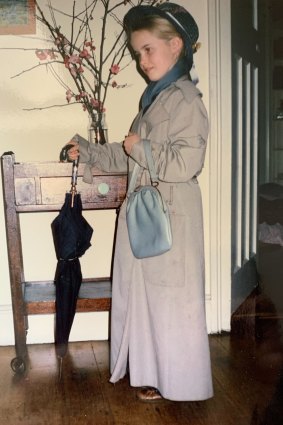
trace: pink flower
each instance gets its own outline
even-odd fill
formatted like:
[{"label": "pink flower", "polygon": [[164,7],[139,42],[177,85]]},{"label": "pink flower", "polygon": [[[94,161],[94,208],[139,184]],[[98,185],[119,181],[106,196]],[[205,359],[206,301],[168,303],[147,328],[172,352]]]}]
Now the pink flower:
[{"label": "pink flower", "polygon": [[85,41],[84,43],[85,47],[89,47],[90,49],[94,51],[96,48],[92,43],[94,42],[90,41]]},{"label": "pink flower", "polygon": [[49,49],[49,50],[46,51],[48,55],[52,60],[57,58],[56,53],[55,55],[54,51]]},{"label": "pink flower", "polygon": [[69,104],[73,96],[73,93],[72,92],[69,88],[66,92],[66,99],[68,102]]},{"label": "pink flower", "polygon": [[66,68],[70,68],[69,57],[67,54],[64,58],[64,63]]},{"label": "pink flower", "polygon": [[70,56],[69,59],[69,63],[72,64],[81,64],[81,58],[78,56],[80,55],[74,54]]},{"label": "pink flower", "polygon": [[106,110],[98,100],[94,98],[90,98],[90,104],[92,105],[93,109],[97,110],[98,111],[105,112]]},{"label": "pink flower", "polygon": [[58,33],[58,37],[56,38],[54,42],[56,46],[57,44],[57,46],[60,45],[64,46],[68,44],[69,44],[68,40],[60,33]]},{"label": "pink flower", "polygon": [[41,60],[46,60],[48,57],[47,50],[41,50],[37,49],[35,52],[36,56]]},{"label": "pink flower", "polygon": [[83,49],[80,53],[79,56],[82,58],[90,58],[91,56],[87,49]]},{"label": "pink flower", "polygon": [[36,56],[41,60],[47,60],[49,57],[52,60],[56,59],[57,57],[52,49],[37,49],[35,52]]},{"label": "pink flower", "polygon": [[90,98],[90,102],[93,107],[93,108],[98,109],[100,104],[99,101],[93,98]]},{"label": "pink flower", "polygon": [[88,94],[85,92],[83,91],[81,92],[75,96],[75,99],[78,101],[82,100],[83,98],[88,97]]},{"label": "pink flower", "polygon": [[77,70],[78,69],[74,66],[71,67],[70,65],[69,69],[72,76],[76,78],[77,76],[77,72],[78,74]]},{"label": "pink flower", "polygon": [[120,69],[119,65],[115,64],[113,64],[110,69],[110,72],[113,74],[117,75],[119,73]]}]

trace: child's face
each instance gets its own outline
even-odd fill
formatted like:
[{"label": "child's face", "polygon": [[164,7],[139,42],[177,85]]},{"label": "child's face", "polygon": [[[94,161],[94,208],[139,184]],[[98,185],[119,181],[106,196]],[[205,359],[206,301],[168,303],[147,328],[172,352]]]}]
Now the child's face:
[{"label": "child's face", "polygon": [[183,43],[181,38],[175,37],[168,41],[157,37],[154,33],[147,30],[139,30],[132,33],[130,41],[137,60],[142,71],[149,79],[151,81],[157,81],[163,77],[173,66],[177,61],[182,49]]}]

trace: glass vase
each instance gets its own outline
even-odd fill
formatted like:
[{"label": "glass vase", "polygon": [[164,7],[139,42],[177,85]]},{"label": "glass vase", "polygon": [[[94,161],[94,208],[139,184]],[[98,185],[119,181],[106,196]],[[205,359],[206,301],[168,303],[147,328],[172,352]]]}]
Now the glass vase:
[{"label": "glass vase", "polygon": [[90,143],[104,144],[108,142],[108,130],[106,122],[105,114],[106,113],[103,112],[99,113],[94,113],[90,115],[89,116],[88,135],[88,139]]}]

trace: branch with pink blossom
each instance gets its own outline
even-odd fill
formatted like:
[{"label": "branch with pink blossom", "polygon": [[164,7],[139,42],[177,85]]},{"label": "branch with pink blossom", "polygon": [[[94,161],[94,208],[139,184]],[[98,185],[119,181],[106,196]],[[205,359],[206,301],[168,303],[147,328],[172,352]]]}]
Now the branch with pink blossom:
[{"label": "branch with pink blossom", "polygon": [[[105,111],[105,105],[109,88],[115,89],[124,88],[128,84],[117,81],[118,74],[130,64],[131,58],[126,52],[126,41],[120,15],[124,16],[128,7],[143,4],[155,4],[161,2],[156,0],[140,0],[136,1],[126,0],[118,2],[111,0],[85,0],[83,10],[79,10],[78,2],[73,0],[72,13],[56,9],[52,5],[52,0],[48,0],[49,20],[36,0],[37,12],[37,18],[48,30],[52,47],[47,49],[36,49],[35,53],[40,62],[39,66],[44,64],[50,69],[52,74],[65,90],[67,104],[81,104],[84,110],[88,112],[90,116],[100,114]],[[59,61],[69,72],[73,82],[73,86],[63,81],[53,65]],[[110,37],[108,23],[109,19],[118,27],[111,46],[107,42]],[[65,31],[69,31],[69,34],[64,33],[59,21],[60,16],[69,20],[69,28],[64,27]],[[101,22],[101,31],[99,37],[95,37],[93,29],[99,18]],[[102,17],[95,16],[98,8],[103,8]],[[113,30],[111,36],[113,37]]]},{"label": "branch with pink blossom", "polygon": [[[132,59],[127,50],[127,43],[122,23],[123,17],[130,7],[143,4],[150,5],[155,5],[167,0],[75,0],[64,3],[65,10],[56,9],[52,4],[55,0],[35,0],[36,6],[36,20],[40,22],[48,38],[44,40],[45,46],[31,49],[23,48],[11,48],[18,50],[33,50],[39,62],[28,68],[23,70],[12,77],[17,77],[41,67],[45,67],[64,89],[66,103],[39,107],[25,108],[25,110],[37,110],[74,105],[80,105],[88,114],[91,120],[98,121],[98,128],[101,124],[102,114],[106,109],[106,101],[109,90],[117,90],[128,86],[126,82],[119,81],[121,72],[129,65]],[[67,70],[70,78],[62,77],[62,73],[57,71],[61,64]],[[43,8],[40,3],[47,1],[47,7]]]}]

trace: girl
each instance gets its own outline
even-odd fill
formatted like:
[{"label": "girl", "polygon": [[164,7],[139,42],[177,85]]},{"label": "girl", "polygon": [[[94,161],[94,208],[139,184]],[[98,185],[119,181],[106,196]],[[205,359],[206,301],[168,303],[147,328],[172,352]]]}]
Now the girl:
[{"label": "girl", "polygon": [[135,161],[144,168],[139,184],[150,184],[142,139],[149,139],[159,181],[159,188],[169,206],[173,238],[173,246],[169,252],[153,258],[136,259],[132,253],[129,242],[125,213],[127,200],[123,203],[119,215],[114,259],[111,325],[111,375],[110,382],[114,383],[123,378],[129,369],[130,386],[141,387],[137,393],[139,400],[154,401],[164,398],[177,401],[209,399],[213,395],[209,347],[205,316],[203,225],[201,196],[197,178],[203,168],[208,132],[208,123],[206,111],[202,102],[200,93],[191,80],[189,73],[193,66],[193,55],[198,37],[198,26],[188,11],[176,4],[167,2],[157,6],[136,6],[129,10],[124,19],[124,25],[129,42],[130,49],[136,60],[139,70],[147,81],[148,85],[141,99],[140,111],[134,121],[129,134],[122,143],[114,143],[103,145],[89,144],[81,137],[68,152],[68,159],[73,160],[80,156],[80,161],[90,164],[86,169],[85,180],[91,182],[90,166],[94,165],[105,171],[132,171]]}]

